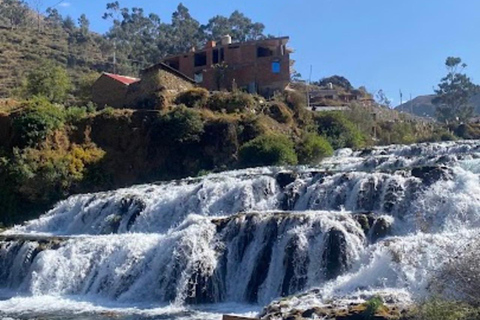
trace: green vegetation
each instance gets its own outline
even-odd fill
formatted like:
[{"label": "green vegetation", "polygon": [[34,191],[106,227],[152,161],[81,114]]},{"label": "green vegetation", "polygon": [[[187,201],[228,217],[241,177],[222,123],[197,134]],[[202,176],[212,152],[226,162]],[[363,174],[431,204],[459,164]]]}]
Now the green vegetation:
[{"label": "green vegetation", "polygon": [[65,69],[50,62],[45,62],[27,74],[22,94],[27,98],[38,96],[46,97],[50,102],[63,102],[65,99],[71,87],[70,80]]},{"label": "green vegetation", "polygon": [[295,152],[293,142],[286,137],[281,135],[264,135],[258,137],[242,146],[239,153],[240,161],[241,165],[245,167],[250,167],[270,165],[292,165],[297,164],[298,161]]},{"label": "green vegetation", "polygon": [[200,113],[195,110],[189,109],[184,106],[179,106],[172,111],[162,115],[160,115],[158,120],[159,138],[163,140],[167,143],[185,143],[198,142],[204,130],[204,125]]},{"label": "green vegetation", "polygon": [[319,134],[327,137],[327,139],[334,149],[349,147],[350,148],[360,148],[366,145],[366,138],[357,128],[342,112],[325,112],[320,114],[316,114],[314,120],[317,125]]},{"label": "green vegetation", "polygon": [[470,100],[473,95],[479,92],[479,87],[473,84],[469,77],[465,74],[463,72],[467,65],[458,57],[448,57],[445,64],[448,72],[446,76],[442,78],[435,92],[438,96],[432,101],[437,107],[436,109],[437,117],[440,121],[447,122],[464,122],[473,116],[473,107],[470,103]]},{"label": "green vegetation", "polygon": [[458,301],[449,301],[436,297],[434,297],[430,299],[422,302],[413,308],[408,317],[408,319],[415,320],[472,320],[480,318],[480,311],[468,305]]},{"label": "green vegetation", "polygon": [[212,94],[208,100],[207,104],[208,108],[214,111],[223,111],[228,113],[241,112],[251,109],[253,109],[256,104],[256,99],[251,95],[240,91],[236,91],[232,93],[224,92],[216,92]]},{"label": "green vegetation", "polygon": [[363,312],[363,317],[368,320],[370,319],[374,319],[375,314],[383,308],[384,304],[382,298],[378,296],[375,296],[364,303],[365,309]]},{"label": "green vegetation", "polygon": [[325,137],[318,135],[314,133],[306,133],[297,148],[297,152],[300,164],[308,164],[317,163],[325,157],[333,155],[333,148]]},{"label": "green vegetation", "polygon": [[210,95],[209,91],[203,88],[194,88],[183,92],[179,94],[176,98],[175,102],[178,106],[182,104],[190,108],[201,108],[206,107]]},{"label": "green vegetation", "polygon": [[36,97],[29,101],[28,102],[26,108],[17,116],[13,120],[13,124],[17,132],[19,140],[19,146],[34,146],[44,141],[48,135],[61,128],[64,123],[66,115],[64,107],[50,103],[45,97]]}]

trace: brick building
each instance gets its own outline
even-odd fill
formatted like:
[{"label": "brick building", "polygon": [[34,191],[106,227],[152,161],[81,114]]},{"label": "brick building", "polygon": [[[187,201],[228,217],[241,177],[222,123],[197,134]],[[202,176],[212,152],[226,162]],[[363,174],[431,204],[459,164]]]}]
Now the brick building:
[{"label": "brick building", "polygon": [[236,43],[231,43],[230,36],[225,36],[219,44],[211,41],[201,50],[194,50],[190,52],[165,58],[162,62],[195,80],[198,85],[212,91],[225,89],[230,90],[236,88],[243,89],[251,93],[259,93],[265,95],[270,95],[275,91],[284,89],[290,81],[290,69],[291,65],[290,56],[291,51],[287,46],[290,37],[284,37]]}]

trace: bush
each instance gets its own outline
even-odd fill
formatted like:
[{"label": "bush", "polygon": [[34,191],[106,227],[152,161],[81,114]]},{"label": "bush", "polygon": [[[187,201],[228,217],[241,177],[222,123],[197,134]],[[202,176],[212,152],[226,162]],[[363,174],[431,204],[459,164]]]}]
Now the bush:
[{"label": "bush", "polygon": [[27,108],[14,118],[13,123],[15,131],[18,136],[20,146],[32,146],[45,140],[48,135],[54,131],[62,127],[65,121],[65,109],[61,106],[52,104],[44,97],[35,97],[27,103]]},{"label": "bush", "polygon": [[175,100],[175,104],[180,105],[182,104],[190,108],[202,108],[206,106],[209,98],[209,91],[203,88],[194,88],[183,92],[178,95]]},{"label": "bush", "polygon": [[303,164],[318,163],[322,158],[333,155],[333,148],[325,137],[312,133],[306,133],[297,148],[297,152],[300,164],[301,163]]},{"label": "bush", "polygon": [[293,119],[292,114],[288,107],[282,102],[274,101],[276,102],[272,102],[267,105],[266,114],[278,122],[286,124],[291,123]]},{"label": "bush", "polygon": [[468,320],[479,319],[479,315],[478,311],[463,303],[454,301],[447,301],[435,297],[418,304],[410,313],[408,318],[414,320]]},{"label": "bush", "polygon": [[228,113],[240,112],[246,110],[255,108],[256,102],[253,96],[247,93],[237,91],[235,92],[217,92],[211,95],[208,101],[208,108],[214,111],[220,111],[224,110]]},{"label": "bush", "polygon": [[67,123],[75,123],[84,118],[87,116],[87,107],[70,107],[66,109],[65,114],[65,119]]},{"label": "bush", "polygon": [[376,296],[366,301],[364,305],[366,308],[363,313],[364,318],[367,319],[374,319],[375,314],[379,311],[381,310],[384,305],[382,298],[378,296]]},{"label": "bush", "polygon": [[297,164],[298,160],[294,150],[293,142],[286,137],[281,135],[262,135],[247,143],[242,146],[239,153],[240,164],[244,167],[249,167],[273,165],[292,165]]},{"label": "bush", "polygon": [[59,66],[56,66],[49,62],[45,62],[37,68],[33,70],[27,75],[25,85],[24,87],[25,95],[28,98],[35,96],[43,96],[52,102],[62,102],[66,97],[71,87],[71,82],[65,69]]},{"label": "bush", "polygon": [[184,106],[179,106],[172,111],[165,114],[160,115],[158,122],[159,133],[161,139],[168,143],[187,143],[200,141],[201,136],[204,131],[204,124],[199,112],[195,110],[189,109]]},{"label": "bush", "polygon": [[317,126],[318,133],[326,137],[330,144],[335,149],[348,147],[349,148],[362,148],[365,144],[365,136],[356,128],[355,124],[350,121],[340,112],[324,112],[324,113],[315,115],[314,119]]}]

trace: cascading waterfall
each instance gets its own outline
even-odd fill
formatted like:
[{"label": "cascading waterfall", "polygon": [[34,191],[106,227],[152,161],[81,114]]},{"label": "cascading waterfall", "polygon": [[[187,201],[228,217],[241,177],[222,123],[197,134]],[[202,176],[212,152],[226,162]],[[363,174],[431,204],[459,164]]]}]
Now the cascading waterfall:
[{"label": "cascading waterfall", "polygon": [[[465,239],[478,233],[480,226],[480,143],[476,141],[381,147],[354,152],[345,148],[315,167],[275,168],[250,169],[214,174],[201,178],[138,186],[107,192],[74,196],[57,204],[52,210],[40,218],[0,233],[0,301],[0,315],[41,315],[62,312],[92,312],[98,315],[106,309],[121,314],[147,314],[151,310],[175,319],[219,319],[215,306],[227,305],[230,312],[244,313],[246,305],[261,306],[281,297],[307,292],[302,299],[291,299],[291,308],[304,304],[319,304],[326,299],[349,299],[371,292],[388,292],[402,302],[425,294],[430,273],[441,265],[441,250],[454,250],[459,234]],[[35,298],[51,302],[49,310],[34,304]],[[51,297],[62,300],[55,304]]]}]

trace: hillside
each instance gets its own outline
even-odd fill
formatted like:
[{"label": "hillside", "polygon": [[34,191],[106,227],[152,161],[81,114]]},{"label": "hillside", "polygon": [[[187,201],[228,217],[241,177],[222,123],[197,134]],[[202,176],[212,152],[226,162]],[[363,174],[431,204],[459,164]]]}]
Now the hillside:
[{"label": "hillside", "polygon": [[0,28],[0,98],[9,97],[14,89],[20,85],[26,73],[37,66],[42,60],[50,60],[66,68],[75,85],[86,74],[97,71],[107,71],[111,69],[109,61],[109,49],[102,37],[92,33],[83,38],[75,31],[69,33],[62,29],[39,31],[30,28],[10,29]]},{"label": "hillside", "polygon": [[[408,113],[413,114],[420,117],[425,117],[434,118],[435,114],[436,106],[432,102],[436,95],[423,95],[415,98],[407,102],[396,107],[395,110]],[[471,98],[471,103],[475,108],[475,113],[480,115],[480,95],[477,95]]]}]

